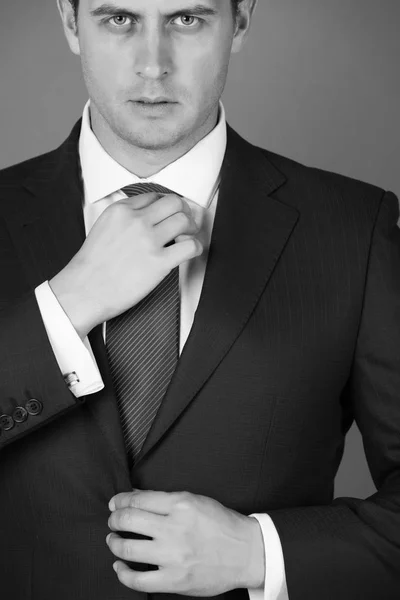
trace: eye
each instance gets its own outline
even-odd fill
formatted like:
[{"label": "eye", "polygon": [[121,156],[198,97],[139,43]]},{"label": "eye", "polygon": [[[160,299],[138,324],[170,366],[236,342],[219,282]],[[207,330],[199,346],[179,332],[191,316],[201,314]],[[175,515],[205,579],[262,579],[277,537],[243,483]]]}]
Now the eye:
[{"label": "eye", "polygon": [[176,18],[179,20],[181,20],[181,24],[185,27],[189,28],[199,24],[200,20],[199,18],[191,15],[182,15]]},{"label": "eye", "polygon": [[129,17],[122,15],[117,15],[112,17],[109,21],[111,24],[117,27],[122,27],[126,25],[131,23],[132,19]]}]

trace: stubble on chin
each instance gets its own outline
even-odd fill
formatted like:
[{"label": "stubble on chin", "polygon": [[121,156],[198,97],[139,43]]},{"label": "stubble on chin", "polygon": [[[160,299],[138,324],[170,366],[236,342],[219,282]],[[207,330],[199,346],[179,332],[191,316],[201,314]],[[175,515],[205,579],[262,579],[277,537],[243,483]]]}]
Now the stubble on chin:
[{"label": "stubble on chin", "polygon": [[157,120],[139,123],[135,122],[135,118],[133,115],[131,118],[119,123],[114,131],[117,136],[127,144],[140,150],[147,151],[164,151],[188,142],[188,138],[190,138],[190,131],[189,133],[182,130],[182,125],[170,123],[163,126],[162,121]]},{"label": "stubble on chin", "polygon": [[147,151],[161,151],[169,149],[179,144],[180,138],[176,132],[167,132],[157,131],[156,128],[149,127],[147,130],[144,128],[140,130],[127,130],[119,132],[119,137],[123,139],[127,144],[140,150]]}]

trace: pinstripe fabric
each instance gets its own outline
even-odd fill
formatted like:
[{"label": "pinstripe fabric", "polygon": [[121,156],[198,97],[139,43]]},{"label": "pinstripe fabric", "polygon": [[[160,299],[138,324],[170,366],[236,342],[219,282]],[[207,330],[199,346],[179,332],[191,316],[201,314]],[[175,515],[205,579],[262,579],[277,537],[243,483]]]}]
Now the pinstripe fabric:
[{"label": "pinstripe fabric", "polygon": [[[179,331],[180,313],[179,284],[179,268],[175,268],[147,297],[126,312],[108,321],[107,326],[106,345],[112,378],[116,394],[129,463],[133,465],[150,428],[177,364],[179,353]],[[129,197],[152,191],[171,194],[171,190],[155,184],[136,184],[122,189]]]}]

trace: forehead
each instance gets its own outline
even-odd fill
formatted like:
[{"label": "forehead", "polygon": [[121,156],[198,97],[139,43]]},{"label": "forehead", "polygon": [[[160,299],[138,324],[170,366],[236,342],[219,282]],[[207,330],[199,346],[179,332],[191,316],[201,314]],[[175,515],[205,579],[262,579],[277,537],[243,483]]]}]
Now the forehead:
[{"label": "forehead", "polygon": [[217,13],[223,11],[228,4],[229,6],[232,0],[80,0],[80,4],[86,4],[91,11],[105,6],[115,9],[119,9],[142,14],[149,14],[154,13],[167,14],[178,11],[201,12],[201,9],[211,9]]}]

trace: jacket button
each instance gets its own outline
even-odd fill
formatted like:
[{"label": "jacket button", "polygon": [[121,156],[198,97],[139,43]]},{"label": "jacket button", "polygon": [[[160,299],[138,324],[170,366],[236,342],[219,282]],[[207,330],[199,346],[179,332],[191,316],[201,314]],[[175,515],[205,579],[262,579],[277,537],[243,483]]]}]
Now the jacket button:
[{"label": "jacket button", "polygon": [[43,405],[39,400],[35,399],[31,399],[25,404],[25,408],[29,415],[33,416],[37,416],[41,413],[43,409]]},{"label": "jacket button", "polygon": [[23,407],[19,406],[17,406],[14,411],[12,416],[13,418],[16,423],[23,423],[28,418],[28,414],[27,410]]},{"label": "jacket button", "polygon": [[4,414],[0,416],[0,427],[3,431],[7,431],[11,430],[14,426],[14,422],[13,418],[9,415]]}]

